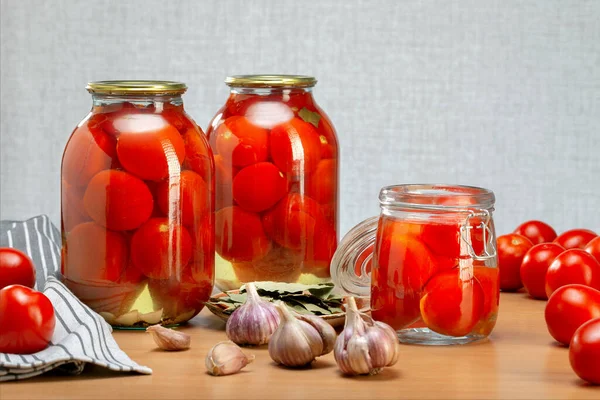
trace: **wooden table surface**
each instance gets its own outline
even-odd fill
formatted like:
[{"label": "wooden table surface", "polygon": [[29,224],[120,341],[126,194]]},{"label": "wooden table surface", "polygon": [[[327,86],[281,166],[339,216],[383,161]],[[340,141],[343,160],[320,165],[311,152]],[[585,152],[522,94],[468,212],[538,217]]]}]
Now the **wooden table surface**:
[{"label": "wooden table surface", "polygon": [[553,399],[558,398],[581,399],[600,399],[600,386],[591,386],[580,380],[571,370],[568,359],[568,350],[555,344],[546,330],[543,313],[545,302],[528,299],[523,293],[508,294],[502,293],[498,324],[490,339],[482,343],[459,346],[432,347],[402,345],[399,363],[376,376],[346,378],[339,373],[332,354],[321,357],[309,368],[298,370],[286,369],[273,364],[266,348],[246,350],[256,354],[256,360],[239,374],[223,377],[212,377],[205,373],[204,360],[207,350],[218,341],[225,340],[224,323],[205,310],[183,329],[192,335],[192,349],[178,353],[169,353],[156,350],[150,335],[140,332],[116,331],[114,335],[121,348],[140,364],[150,366],[154,372],[151,376],[113,373],[98,367],[88,367],[80,377],[48,375],[24,381],[0,383],[0,399],[162,399],[201,398],[247,399],[286,398],[328,399],[449,398]]}]

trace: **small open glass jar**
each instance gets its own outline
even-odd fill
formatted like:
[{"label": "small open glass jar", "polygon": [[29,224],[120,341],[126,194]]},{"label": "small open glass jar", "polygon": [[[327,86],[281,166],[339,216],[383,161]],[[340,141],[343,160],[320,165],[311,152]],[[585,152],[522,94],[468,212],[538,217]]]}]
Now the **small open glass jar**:
[{"label": "small open glass jar", "polygon": [[338,175],[338,144],[335,131],[329,119],[313,98],[312,89],[316,82],[316,78],[305,76],[275,75],[246,75],[228,77],[225,82],[230,88],[230,94],[225,104],[217,113],[209,125],[207,135],[215,157],[216,183],[216,284],[221,290],[237,289],[243,282],[264,280],[288,282],[315,283],[330,279],[330,262],[337,245]]},{"label": "small open glass jar", "polygon": [[490,190],[475,187],[440,185],[399,185],[382,188],[379,196],[381,216],[369,219],[354,227],[342,240],[332,262],[332,279],[345,293],[357,296],[369,296],[373,318],[391,325],[397,331],[400,341],[406,343],[442,345],[467,343],[486,338],[495,326],[499,302],[499,289],[495,232],[492,216],[495,198]]},{"label": "small open glass jar", "polygon": [[211,150],[203,133],[184,110],[182,97],[187,85],[176,82],[149,81],[105,81],[88,83],[87,89],[92,95],[92,110],[74,130],[65,148],[62,164],[62,273],[65,284],[85,303],[116,327],[137,328],[159,323],[170,325],[186,322],[200,311],[210,296],[214,281],[214,167]]}]

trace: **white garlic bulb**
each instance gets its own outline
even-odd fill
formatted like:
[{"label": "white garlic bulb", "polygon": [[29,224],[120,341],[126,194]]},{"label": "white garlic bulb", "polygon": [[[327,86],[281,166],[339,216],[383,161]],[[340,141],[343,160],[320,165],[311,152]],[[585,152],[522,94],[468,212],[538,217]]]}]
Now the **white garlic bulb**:
[{"label": "white garlic bulb", "polygon": [[253,283],[247,283],[245,286],[247,297],[246,302],[234,311],[227,321],[226,326],[226,333],[228,338],[238,345],[261,345],[269,342],[270,337],[277,328],[280,320],[279,314],[273,304],[260,298]]},{"label": "white garlic bulb", "polygon": [[359,313],[354,297],[349,297],[347,303],[346,319],[344,329],[335,342],[334,354],[335,360],[343,373],[349,375],[356,375],[365,374],[374,375],[380,372],[384,367],[393,365],[397,362],[399,355],[399,344],[395,330],[383,322],[375,321],[368,315]]},{"label": "white garlic bulb", "polygon": [[234,374],[238,372],[248,364],[254,361],[255,357],[254,355],[247,356],[236,344],[231,341],[224,341],[216,344],[208,353],[205,360],[205,365],[209,374],[217,376]]},{"label": "white garlic bulb", "polygon": [[318,317],[306,315],[302,315],[290,312],[285,304],[280,301],[275,305],[280,314],[281,322],[271,338],[268,349],[270,357],[277,363],[290,367],[298,367],[306,365],[314,361],[316,357],[326,354],[332,351],[336,336],[335,330],[328,324]]}]

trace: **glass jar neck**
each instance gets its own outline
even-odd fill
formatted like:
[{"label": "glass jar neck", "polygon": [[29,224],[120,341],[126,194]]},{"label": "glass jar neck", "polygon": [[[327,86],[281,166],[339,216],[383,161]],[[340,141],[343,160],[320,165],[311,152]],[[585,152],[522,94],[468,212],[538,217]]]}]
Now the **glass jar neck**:
[{"label": "glass jar neck", "polygon": [[93,107],[97,107],[122,103],[130,103],[138,105],[153,105],[157,106],[167,104],[174,106],[182,106],[183,104],[182,96],[180,94],[172,95],[128,95],[100,94],[94,93],[92,95]]},{"label": "glass jar neck", "polygon": [[303,95],[307,96],[312,97],[312,87],[305,88],[289,87],[260,88],[252,87],[231,87],[230,90],[231,95],[243,94],[246,95],[257,95],[261,96],[278,95]]}]

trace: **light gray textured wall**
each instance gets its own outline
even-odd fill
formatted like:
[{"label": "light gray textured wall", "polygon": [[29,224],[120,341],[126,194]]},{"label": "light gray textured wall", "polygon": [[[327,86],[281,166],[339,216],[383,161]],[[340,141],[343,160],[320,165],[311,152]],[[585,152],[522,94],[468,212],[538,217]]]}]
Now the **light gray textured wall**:
[{"label": "light gray textured wall", "polygon": [[185,99],[187,109],[204,128],[228,95],[222,79],[229,74],[258,73],[296,73],[317,75],[316,97],[336,125],[342,149],[341,224],[344,233],[356,222],[377,212],[377,192],[382,185],[405,182],[442,182],[482,185],[497,193],[497,225],[500,232],[508,231],[527,218],[542,218],[561,230],[575,226],[600,230],[600,165],[598,161],[600,145],[600,1],[571,0],[507,1],[205,1],[59,1],[1,0],[1,218],[23,218],[45,212],[59,222],[59,175],[61,154],[70,132],[90,108],[90,98],[84,88],[87,81],[105,79],[168,79],[185,81],[191,87]]}]

